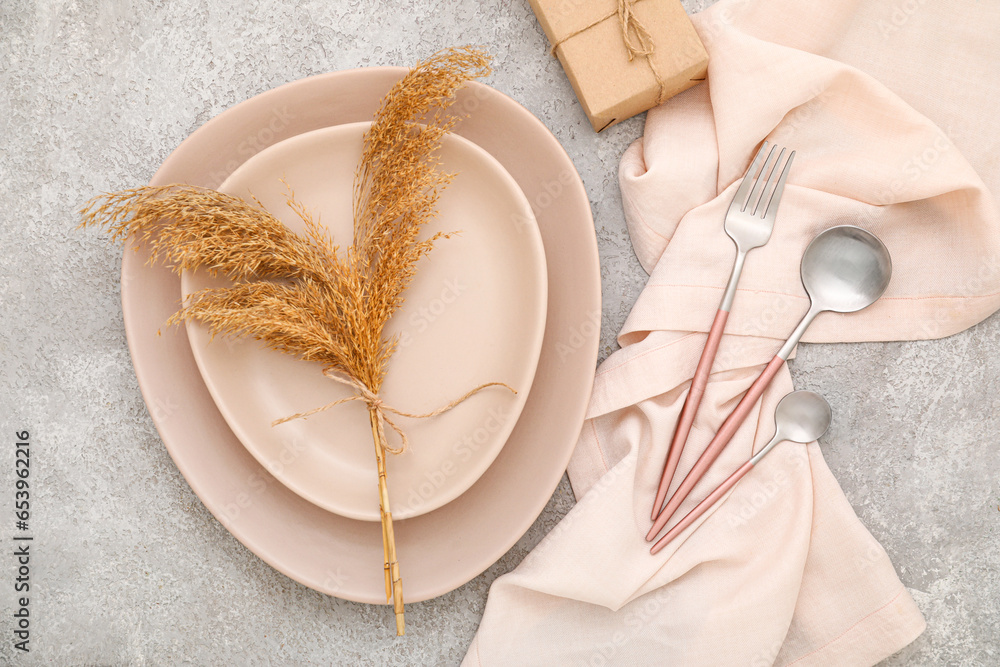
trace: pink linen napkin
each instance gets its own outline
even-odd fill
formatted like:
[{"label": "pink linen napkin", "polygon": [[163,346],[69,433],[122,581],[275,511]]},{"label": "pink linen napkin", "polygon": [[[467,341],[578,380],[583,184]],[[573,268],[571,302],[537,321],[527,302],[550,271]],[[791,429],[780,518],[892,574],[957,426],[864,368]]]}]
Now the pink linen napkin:
[{"label": "pink linen napkin", "polygon": [[[808,303],[798,275],[801,250],[818,232],[836,224],[856,224],[878,234],[893,255],[894,275],[886,295],[870,309],[852,315],[820,314],[804,339],[813,342],[910,340],[949,336],[980,321],[1000,307],[1000,217],[992,193],[1000,189],[997,110],[1000,106],[1000,5],[991,2],[867,0],[725,0],[693,18],[711,56],[708,81],[648,113],[645,135],[623,156],[619,178],[635,252],[651,276],[618,338],[622,347],[598,368],[590,410],[568,473],[579,503],[515,570],[497,580],[464,665],[871,665],[899,650],[923,632],[924,621],[882,549],[858,520],[816,446],[781,445],[715,507],[655,557],[648,554],[649,513],[669,441],[735,254],[723,230],[724,215],[737,184],[761,139],[798,150],[771,242],[750,254],[706,394],[672,486],[679,484],[720,424],[805,311]],[[709,473],[676,515],[677,520],[769,439],[775,405],[793,386],[784,369]]]}]

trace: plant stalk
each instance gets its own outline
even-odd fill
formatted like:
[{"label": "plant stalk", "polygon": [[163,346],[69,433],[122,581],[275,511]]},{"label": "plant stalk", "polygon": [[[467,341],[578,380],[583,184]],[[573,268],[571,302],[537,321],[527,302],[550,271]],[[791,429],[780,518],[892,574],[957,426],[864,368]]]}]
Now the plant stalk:
[{"label": "plant stalk", "polygon": [[380,513],[382,528],[387,601],[392,600],[395,614],[397,636],[405,635],[404,606],[403,595],[395,542],[386,478],[385,447],[386,443],[383,423],[377,411],[370,406],[369,411],[377,461],[380,505]]}]

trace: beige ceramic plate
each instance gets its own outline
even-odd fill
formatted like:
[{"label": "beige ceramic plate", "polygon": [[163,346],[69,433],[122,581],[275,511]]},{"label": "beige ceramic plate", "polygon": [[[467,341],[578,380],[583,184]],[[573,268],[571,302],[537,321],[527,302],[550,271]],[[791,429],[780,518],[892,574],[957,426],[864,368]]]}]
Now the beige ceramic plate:
[{"label": "beige ceramic plate", "polygon": [[[529,204],[515,182],[492,156],[461,136],[448,135],[441,145],[442,169],[456,176],[442,193],[436,218],[425,227],[424,239],[436,232],[461,232],[448,239],[439,239],[433,251],[421,260],[404,303],[387,325],[387,334],[398,336],[399,344],[380,394],[388,405],[413,413],[425,413],[447,404],[484,382],[502,381],[520,391],[516,396],[501,387],[485,389],[445,414],[424,420],[394,419],[408,432],[409,451],[387,459],[393,518],[404,519],[436,509],[466,491],[495,459],[520,415],[534,375],[544,331],[546,296],[545,260],[541,239]],[[376,467],[368,411],[361,402],[347,403],[318,414],[272,427],[270,422],[350,396],[354,391],[323,376],[321,364],[306,363],[248,340],[211,337],[204,325],[191,321],[186,329],[203,379],[232,430],[253,456],[283,484],[318,506],[350,518],[372,521],[380,520]],[[304,232],[303,221],[286,205],[286,183],[343,248],[352,238],[352,186],[368,123],[354,123],[304,133],[274,145],[249,159],[220,186],[221,191],[240,197],[256,196],[275,216],[296,232]],[[201,289],[233,284],[225,278],[190,272],[181,277],[185,297]],[[390,444],[396,444],[396,434],[388,430]]]},{"label": "beige ceramic plate", "polygon": [[[477,576],[503,555],[534,522],[560,481],[581,428],[593,381],[600,329],[600,275],[595,233],[588,198],[571,161],[546,127],[518,103],[485,85],[471,84],[460,92],[457,109],[470,115],[455,130],[494,156],[514,178],[532,205],[545,248],[548,278],[548,304],[545,333],[535,379],[520,419],[494,462],[463,496],[430,513],[397,522],[396,535],[407,601],[415,602],[444,594]],[[350,600],[384,604],[381,531],[377,522],[357,521],[323,510],[282,485],[241,445],[219,412],[201,378],[183,328],[156,333],[178,306],[180,278],[165,268],[145,266],[148,254],[127,248],[122,261],[122,304],[127,337],[139,384],[153,420],[175,464],[202,502],[237,539],[270,565],[309,588]],[[311,77],[271,90],[231,108],[196,131],[171,154],[152,179],[153,184],[180,182],[216,188],[256,150],[303,132],[349,122],[370,121],[382,97],[407,70],[403,68],[368,68]],[[220,542],[220,555],[229,548]]]}]

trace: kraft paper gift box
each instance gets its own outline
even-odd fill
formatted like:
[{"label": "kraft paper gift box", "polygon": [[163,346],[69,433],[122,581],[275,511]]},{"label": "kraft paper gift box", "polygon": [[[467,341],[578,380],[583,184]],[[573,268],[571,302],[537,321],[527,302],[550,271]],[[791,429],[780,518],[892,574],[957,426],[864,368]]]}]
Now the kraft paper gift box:
[{"label": "kraft paper gift box", "polygon": [[679,0],[530,0],[530,4],[564,69],[593,127],[597,132],[659,104],[704,79],[709,57]]}]

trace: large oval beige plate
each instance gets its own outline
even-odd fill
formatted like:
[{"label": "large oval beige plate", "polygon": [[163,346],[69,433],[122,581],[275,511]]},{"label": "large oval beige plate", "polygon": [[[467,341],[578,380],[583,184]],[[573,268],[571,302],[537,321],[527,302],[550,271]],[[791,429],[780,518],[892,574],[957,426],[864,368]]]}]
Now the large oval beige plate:
[{"label": "large oval beige plate", "polygon": [[[600,332],[600,273],[595,232],[587,194],[568,156],[544,124],[514,100],[485,85],[472,83],[460,91],[456,109],[468,115],[454,130],[493,155],[514,178],[532,205],[545,248],[548,277],[548,311],[538,368],[522,416],[492,466],[454,503],[396,524],[396,538],[407,602],[416,602],[447,593],[482,573],[518,541],[542,511],[563,475],[581,427],[591,392]],[[360,602],[385,604],[381,529],[378,522],[358,521],[323,510],[280,484],[242,445],[223,419],[202,380],[183,327],[157,333],[179,304],[181,279],[164,266],[146,266],[147,251],[128,247],[122,259],[122,305],[126,333],[141,392],[165,446],[193,492],[234,537],[269,565],[304,585],[330,595]],[[382,96],[408,71],[404,68],[367,68],[315,76],[284,85],[236,105],[199,128],[168,157],[151,181],[153,185],[180,182],[215,188],[254,153],[271,144],[308,131],[338,124],[371,120]],[[233,548],[221,539],[214,545],[221,559]],[[182,533],[170,537],[182,541],[193,538]]]},{"label": "large oval beige plate", "polygon": [[[448,412],[425,420],[390,417],[404,428],[411,443],[407,452],[387,459],[393,518],[403,519],[431,511],[451,501],[468,489],[495,459],[519,417],[536,369],[544,328],[546,301],[545,255],[531,208],[518,186],[494,158],[468,140],[448,134],[439,151],[443,170],[456,176],[440,196],[437,215],[428,223],[422,238],[438,232],[461,232],[437,244],[418,264],[418,271],[385,333],[400,340],[381,392],[386,404],[411,413],[428,413],[488,381],[502,381],[519,390],[517,396],[498,386],[483,390]],[[202,377],[231,429],[253,456],[283,484],[316,505],[346,517],[377,522],[380,518],[376,466],[368,411],[361,401],[346,403],[320,413],[271,427],[272,421],[345,398],[356,392],[323,376],[321,364],[298,360],[251,340],[211,337],[204,325],[190,320],[186,329]],[[353,237],[352,186],[369,123],[353,123],[308,132],[273,145],[245,162],[218,189],[248,199],[252,194],[290,229],[302,233],[306,225],[285,203],[289,186],[344,250]],[[228,279],[201,271],[182,275],[182,292],[186,297],[201,289],[231,285]],[[387,429],[390,444],[396,444],[396,434]]]}]

